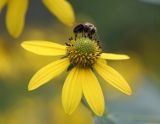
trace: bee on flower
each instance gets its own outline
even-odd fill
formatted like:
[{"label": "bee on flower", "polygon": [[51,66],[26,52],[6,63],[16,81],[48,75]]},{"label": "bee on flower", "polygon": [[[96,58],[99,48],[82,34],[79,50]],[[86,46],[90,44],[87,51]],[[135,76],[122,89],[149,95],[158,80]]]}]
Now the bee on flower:
[{"label": "bee on flower", "polygon": [[[0,13],[4,7],[7,6],[6,19],[6,27],[10,35],[14,37],[15,38],[19,37],[23,30],[25,22],[25,19],[27,12],[29,4],[29,0],[0,0]],[[64,0],[42,0],[43,4],[47,7],[49,11],[53,14],[64,24],[68,26],[73,26],[74,22],[75,22],[75,18],[74,11],[72,7],[68,1]]]},{"label": "bee on flower", "polygon": [[114,69],[104,62],[104,60],[125,60],[130,58],[126,55],[107,53],[103,53],[99,42],[96,37],[96,32],[97,32],[96,28],[93,24],[87,23],[83,23],[85,24],[80,24],[75,27],[73,31],[75,34],[75,36],[70,38],[66,45],[61,45],[56,43],[45,41],[26,41],[22,42],[21,46],[25,49],[29,51],[39,55],[52,56],[61,56],[59,60],[51,63],[41,69],[34,75],[30,81],[28,86],[28,90],[33,90],[41,86],[57,76],[61,75],[65,70],[69,73],[64,83],[62,91],[62,102],[65,112],[69,114],[72,114],[80,103],[82,96],[84,96],[86,100],[90,107],[96,115],[101,116],[103,115],[105,107],[104,102],[104,98],[101,87],[97,78],[94,73],[95,71],[107,82],[114,87],[126,94],[131,96],[132,92],[130,87],[124,78]]}]

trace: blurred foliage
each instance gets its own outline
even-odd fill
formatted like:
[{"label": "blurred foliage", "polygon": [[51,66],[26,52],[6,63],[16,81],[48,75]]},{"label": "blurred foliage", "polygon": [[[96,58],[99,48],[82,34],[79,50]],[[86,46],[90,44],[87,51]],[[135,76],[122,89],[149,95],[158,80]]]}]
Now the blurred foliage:
[{"label": "blurred foliage", "polygon": [[0,123],[3,124],[29,124],[27,123],[34,124],[40,124],[51,123],[60,124],[64,124],[68,123],[73,124],[76,122],[78,124],[91,124],[92,122],[92,118],[90,113],[82,106],[78,107],[81,108],[73,114],[74,115],[69,116],[65,114],[61,105],[61,101],[59,99],[55,98],[54,100],[46,102],[47,101],[43,101],[39,98],[33,98],[35,99],[27,98],[21,98],[21,101],[19,101],[8,111],[6,111],[2,114],[1,112],[0,117]]},{"label": "blurred foliage", "polygon": [[[107,52],[120,53],[125,53],[131,56],[131,59],[126,61],[115,61],[117,62],[108,61],[108,63],[121,73],[129,82],[133,90],[133,96],[129,97],[124,95],[104,82],[103,80],[100,80],[103,87],[104,94],[106,98],[106,114],[101,118],[96,117],[94,121],[97,124],[101,124],[105,123],[112,124],[160,124],[159,116],[160,117],[159,103],[160,95],[160,59],[159,55],[160,51],[160,8],[158,0],[133,0],[103,0],[99,1],[87,0],[70,0],[70,1],[74,7],[78,17],[77,21],[82,22],[87,21],[92,22],[97,26],[98,30],[99,38],[101,42],[103,50]],[[66,73],[38,89],[32,92],[28,92],[27,89],[28,82],[30,78],[38,68],[39,69],[57,58],[38,56],[23,50],[20,46],[21,41],[28,40],[45,40],[57,42],[64,44],[72,34],[72,28],[65,27],[56,20],[43,6],[38,0],[30,1],[30,5],[26,23],[26,29],[18,40],[12,39],[7,33],[3,22],[5,17],[3,11],[0,15],[0,94],[0,124],[23,124],[27,123],[32,124],[41,124],[78,123],[88,124],[93,123],[93,119],[90,113],[82,104],[72,116],[66,116],[63,110],[60,99],[61,90],[63,82],[64,82]]]},{"label": "blurred foliage", "polygon": [[157,5],[160,4],[160,0],[142,0],[140,1],[144,2]]},{"label": "blurred foliage", "polygon": [[160,93],[159,88],[156,87],[152,85],[153,84],[151,83],[156,81],[151,79],[151,78],[144,76],[143,76],[138,80],[135,82],[143,83],[142,85],[137,88],[135,88],[134,94],[130,98],[126,98],[128,97],[122,95],[115,98],[116,97],[112,97],[109,93],[107,96],[107,105],[108,107],[107,114],[105,115],[101,118],[96,117],[94,122],[96,123],[94,124],[105,124],[105,122],[108,122],[110,124],[152,124],[159,124],[160,122],[160,117],[159,119],[160,111],[159,105],[160,101]]}]

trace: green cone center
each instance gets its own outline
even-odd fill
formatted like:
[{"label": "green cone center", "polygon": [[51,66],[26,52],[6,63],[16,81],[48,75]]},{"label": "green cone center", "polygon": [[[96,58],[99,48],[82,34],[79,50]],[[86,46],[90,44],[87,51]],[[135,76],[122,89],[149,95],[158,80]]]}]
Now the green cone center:
[{"label": "green cone center", "polygon": [[94,53],[96,48],[95,49],[95,45],[94,41],[88,38],[82,37],[84,38],[81,38],[77,39],[74,45],[76,50],[81,53],[85,53],[89,54],[90,53]]}]

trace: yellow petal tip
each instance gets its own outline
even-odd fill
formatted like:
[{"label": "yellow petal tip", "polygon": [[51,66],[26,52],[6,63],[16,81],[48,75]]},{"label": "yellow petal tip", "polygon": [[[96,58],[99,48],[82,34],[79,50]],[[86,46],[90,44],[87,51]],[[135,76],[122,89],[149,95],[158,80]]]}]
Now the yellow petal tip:
[{"label": "yellow petal tip", "polygon": [[130,87],[130,86],[125,90],[121,90],[122,92],[129,96],[133,95],[132,94],[132,91]]},{"label": "yellow petal tip", "polygon": [[22,42],[20,45],[22,48],[28,51],[27,49],[26,42]]},{"label": "yellow petal tip", "polygon": [[28,91],[32,91],[33,90],[28,88]]},{"label": "yellow petal tip", "polygon": [[124,58],[126,59],[130,59],[131,58],[127,55],[126,54]]},{"label": "yellow petal tip", "polygon": [[38,88],[38,86],[36,84],[35,86],[33,82],[29,82],[28,87],[28,91],[32,91]]},{"label": "yellow petal tip", "polygon": [[18,38],[21,34],[21,32],[17,34],[10,31],[8,31],[10,35],[14,38]]},{"label": "yellow petal tip", "polygon": [[65,113],[69,116],[74,112],[68,111],[65,110]]},{"label": "yellow petal tip", "polygon": [[130,96],[132,95],[132,91],[129,85],[128,86],[126,89],[120,89],[121,91],[122,92],[127,95]]},{"label": "yellow petal tip", "polygon": [[25,41],[20,44],[22,48],[26,49],[26,43],[28,42]]},{"label": "yellow petal tip", "polygon": [[63,104],[64,112],[68,115],[70,115],[75,111],[71,109],[71,107],[68,108],[68,107],[64,105],[64,102]]},{"label": "yellow petal tip", "polygon": [[103,103],[103,106],[102,106],[98,108],[93,110],[96,115],[100,117],[104,115],[104,113],[105,107]]},{"label": "yellow petal tip", "polygon": [[32,91],[36,88],[34,88],[30,86],[28,86],[28,91]]},{"label": "yellow petal tip", "polygon": [[23,42],[19,45],[22,45],[20,46],[24,48],[24,42]]},{"label": "yellow petal tip", "polygon": [[132,95],[132,90],[131,90],[126,93],[126,94],[130,96]]},{"label": "yellow petal tip", "polygon": [[102,115],[103,117],[104,112],[99,112],[97,113],[96,114],[96,115],[101,117]]}]

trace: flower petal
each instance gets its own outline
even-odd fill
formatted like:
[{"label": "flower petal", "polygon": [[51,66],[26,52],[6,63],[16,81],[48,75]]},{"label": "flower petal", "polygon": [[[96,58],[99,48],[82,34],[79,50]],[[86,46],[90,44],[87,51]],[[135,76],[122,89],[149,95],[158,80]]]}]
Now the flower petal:
[{"label": "flower petal", "polygon": [[85,81],[84,79],[83,84],[82,86],[84,95],[88,103],[91,108],[98,116],[102,116],[104,112],[104,98],[101,88],[97,79],[93,73],[91,69],[85,69]]},{"label": "flower petal", "polygon": [[131,58],[130,57],[126,55],[120,54],[104,53],[102,53],[100,57],[100,58],[104,59],[117,60],[123,60]]},{"label": "flower petal", "polygon": [[62,103],[66,113],[69,114],[71,114],[77,107],[81,99],[82,95],[82,83],[84,80],[83,76],[84,78],[83,70],[77,67],[73,68],[67,77],[67,79],[65,81],[62,92]]},{"label": "flower petal", "polygon": [[0,0],[0,13],[5,5],[6,5],[7,1],[8,0]]},{"label": "flower petal", "polygon": [[44,5],[48,8],[51,12],[52,13],[63,23],[68,26],[73,26],[74,22],[75,22],[75,18],[74,11],[72,7],[68,1],[64,0],[43,0]]},{"label": "flower petal", "polygon": [[25,22],[26,10],[27,12],[28,6],[28,0],[9,0],[8,3],[8,8],[6,16],[6,25],[9,32],[13,37],[17,38],[21,33],[23,29]]},{"label": "flower petal", "polygon": [[66,57],[65,59],[62,59],[49,64],[41,69],[34,75],[30,81],[28,86],[28,90],[33,90],[39,87],[52,79],[57,76],[61,74],[69,65],[69,61]]},{"label": "flower petal", "polygon": [[56,43],[44,41],[25,41],[23,42],[22,42],[21,46],[25,49],[36,54],[41,55],[52,56],[65,55],[66,53],[66,46],[61,45]]},{"label": "flower petal", "polygon": [[99,74],[99,75],[103,77],[104,79],[105,80],[110,84],[124,93],[128,95],[131,95],[132,93],[132,91],[130,87],[123,77],[115,70],[109,66],[100,62],[97,62],[94,66],[96,70]]}]

